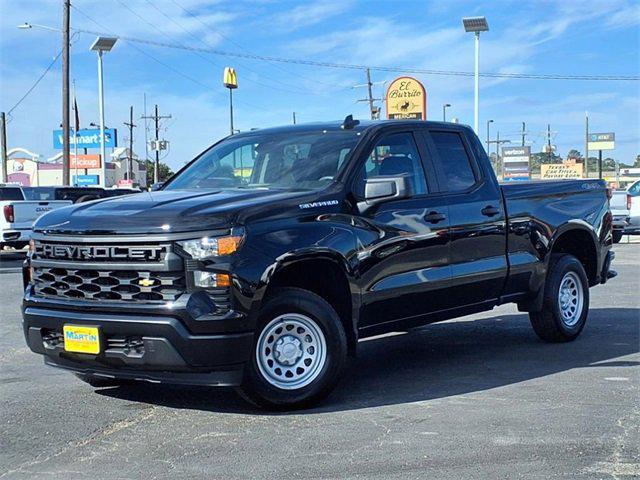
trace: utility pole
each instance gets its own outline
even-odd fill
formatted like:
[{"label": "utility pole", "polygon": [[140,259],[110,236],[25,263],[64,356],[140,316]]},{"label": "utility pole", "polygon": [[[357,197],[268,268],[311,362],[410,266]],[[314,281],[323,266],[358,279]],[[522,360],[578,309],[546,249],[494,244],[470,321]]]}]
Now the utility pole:
[{"label": "utility pole", "polygon": [[525,144],[526,130],[526,123],[524,122],[522,122],[522,130],[521,134],[522,138],[522,142],[521,144],[524,148]]},{"label": "utility pole", "polygon": [[550,164],[551,162],[551,137],[550,124],[548,124],[547,127],[547,146],[548,160]]},{"label": "utility pole", "polygon": [[5,112],[0,112],[0,132],[1,152],[2,169],[1,178],[1,182],[7,182],[8,178],[7,167],[7,160],[8,162],[7,153],[7,146],[6,123],[6,119]]},{"label": "utility pole", "polygon": [[584,164],[585,176],[588,180],[589,176],[588,162],[589,156],[589,150],[588,146],[589,140],[589,119],[588,112],[585,112],[585,160]]},{"label": "utility pole", "polygon": [[382,98],[373,98],[373,92],[372,88],[375,83],[385,83],[383,82],[372,82],[371,77],[370,69],[367,67],[366,72],[367,83],[363,84],[355,85],[351,88],[367,87],[368,96],[364,99],[357,100],[357,102],[367,102],[369,105],[370,115],[372,120],[380,119],[380,109],[373,104],[377,101],[382,101]]},{"label": "utility pole", "polygon": [[500,140],[500,135],[499,131],[497,131],[496,138],[496,140],[489,141],[487,142],[488,144],[495,143],[496,145],[496,173],[497,177],[499,175],[501,170],[500,165],[500,148],[501,144],[510,143],[512,142],[509,140]]},{"label": "utility pole", "polygon": [[366,70],[367,79],[368,99],[368,101],[371,114],[371,120],[375,119],[374,109],[374,105],[372,89],[372,84],[371,79],[370,70],[368,67]]},{"label": "utility pole", "polygon": [[155,114],[152,116],[144,116],[140,118],[147,119],[153,119],[155,123],[155,145],[154,152],[155,150],[154,173],[154,183],[159,183],[159,158],[160,154],[159,135],[160,127],[158,122],[162,119],[168,119],[172,118],[171,114],[167,115],[159,115],[158,106],[156,103],[155,108]]},{"label": "utility pole", "polygon": [[293,115],[293,124],[295,125],[297,123],[296,120],[296,113],[294,110]]},{"label": "utility pole", "polygon": [[70,146],[69,141],[70,133],[69,78],[69,60],[70,38],[70,0],[63,0],[63,30],[62,69],[62,120],[63,148],[62,157],[63,163],[62,184],[66,186],[70,184]]},{"label": "utility pole", "polygon": [[128,123],[124,121],[124,125],[128,127],[129,131],[129,148],[128,157],[127,176],[127,180],[132,180],[133,170],[133,128],[138,127],[133,122],[133,106],[130,106],[130,120]]}]

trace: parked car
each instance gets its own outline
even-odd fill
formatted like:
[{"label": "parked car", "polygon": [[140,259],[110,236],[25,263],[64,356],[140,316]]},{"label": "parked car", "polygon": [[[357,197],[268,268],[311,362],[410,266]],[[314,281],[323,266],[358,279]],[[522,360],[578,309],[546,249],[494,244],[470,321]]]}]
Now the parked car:
[{"label": "parked car", "polygon": [[27,245],[31,237],[33,222],[41,215],[52,210],[65,206],[70,205],[71,201],[55,201],[49,200],[43,201],[39,200],[33,201],[26,197],[22,187],[18,185],[6,184],[0,184],[0,207],[2,210],[2,215],[0,218],[0,251],[6,246],[18,249],[22,248]]},{"label": "parked car", "polygon": [[612,215],[612,226],[613,230],[612,233],[613,243],[619,243],[628,226],[627,221],[629,217],[629,196],[625,190],[616,190],[612,192],[612,197],[610,201],[610,207]]},{"label": "parked car", "polygon": [[611,269],[612,219],[606,185],[602,180],[569,180],[499,185],[480,141],[470,128],[458,124],[416,121],[357,122],[349,116],[342,122],[289,126],[241,133],[221,140],[188,164],[156,191],[80,205],[46,214],[37,221],[30,255],[24,267],[23,333],[31,350],[44,356],[46,364],[72,371],[93,386],[117,385],[127,380],[239,387],[244,397],[266,408],[295,408],[317,403],[335,387],[349,355],[355,355],[359,339],[487,310],[508,302],[528,313],[535,333],[546,342],[574,341],[587,323],[590,289],[616,275]]},{"label": "parked car", "polygon": [[636,234],[640,234],[640,179],[628,187],[627,192],[627,208],[629,212],[626,219],[627,225],[623,233],[632,235]]},{"label": "parked car", "polygon": [[84,187],[62,186],[44,186],[40,187],[23,187],[23,190],[28,198],[34,200],[70,200],[74,203],[80,203],[97,199],[130,194],[139,193],[140,189],[120,188],[111,188],[107,189],[99,187]]}]

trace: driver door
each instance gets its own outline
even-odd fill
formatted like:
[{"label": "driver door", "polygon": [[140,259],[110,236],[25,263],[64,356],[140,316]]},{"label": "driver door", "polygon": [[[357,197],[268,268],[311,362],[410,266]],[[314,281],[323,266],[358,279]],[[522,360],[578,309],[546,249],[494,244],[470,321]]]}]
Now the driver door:
[{"label": "driver door", "polygon": [[384,135],[378,139],[373,149],[360,169],[355,182],[355,197],[363,198],[365,180],[377,176],[409,175],[411,191],[409,198],[393,199],[372,207],[361,214],[362,223],[370,227],[362,237],[363,245],[359,253],[363,298],[363,305],[359,327],[365,329],[411,318],[417,318],[441,309],[446,300],[446,288],[451,276],[449,262],[449,214],[446,199],[438,195],[437,181],[428,150],[421,137],[412,131],[398,131]]}]

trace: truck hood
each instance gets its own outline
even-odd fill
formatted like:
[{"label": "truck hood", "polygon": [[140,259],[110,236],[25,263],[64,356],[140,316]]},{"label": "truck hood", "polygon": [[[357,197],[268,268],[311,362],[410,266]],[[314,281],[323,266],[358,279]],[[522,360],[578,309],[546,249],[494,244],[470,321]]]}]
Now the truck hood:
[{"label": "truck hood", "polygon": [[237,225],[249,215],[254,216],[273,214],[275,207],[284,207],[288,209],[303,202],[310,192],[250,189],[224,189],[213,191],[173,190],[140,193],[78,204],[56,210],[44,215],[37,220],[34,226],[35,231],[56,234],[91,234],[98,235],[121,234],[151,234],[214,230]]}]

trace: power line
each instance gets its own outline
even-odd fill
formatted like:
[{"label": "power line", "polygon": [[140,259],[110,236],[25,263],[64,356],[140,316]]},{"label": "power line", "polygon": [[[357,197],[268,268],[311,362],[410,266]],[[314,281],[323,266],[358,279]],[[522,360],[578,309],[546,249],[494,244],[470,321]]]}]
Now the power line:
[{"label": "power line", "polygon": [[[188,80],[189,80],[199,85],[209,91],[216,91],[213,87],[205,84],[155,57],[137,46],[130,43],[130,46],[142,54],[153,60],[159,64]],[[101,36],[111,36],[129,42],[134,42],[126,37],[116,35],[112,33],[100,33],[93,31],[81,29],[74,29],[76,32],[85,33]],[[101,28],[109,29],[79,9],[77,6],[71,5],[71,7],[83,16]],[[250,107],[265,111],[270,111],[266,108],[251,104],[245,101],[238,102]],[[178,46],[179,49],[189,49],[186,46],[182,47]]]},{"label": "power line", "polygon": [[[149,5],[174,24],[189,35],[196,41],[208,47],[213,48],[207,41],[193,33],[163,11],[150,0],[145,0]],[[294,91],[301,94],[310,94],[310,92],[301,90],[291,85],[286,88],[270,85],[250,77],[246,77],[247,81],[275,90],[290,93]],[[276,82],[280,85],[286,85],[281,80],[273,79],[268,76],[242,64],[239,65],[248,71],[253,72],[263,78],[271,80]],[[192,52],[197,54],[199,57],[221,69],[224,68],[203,55],[200,52]],[[197,20],[208,30],[212,30],[223,38],[227,38],[213,29],[197,17],[193,18]],[[117,0],[121,3],[121,0]],[[154,25],[153,27],[157,29]]]},{"label": "power line", "polygon": [[[473,77],[475,72],[444,70],[424,69],[396,66],[377,66],[356,64],[329,62],[260,55],[250,53],[234,52],[211,48],[193,47],[172,43],[163,42],[122,35],[115,35],[118,38],[130,42],[181,50],[203,52],[226,57],[241,58],[270,62],[274,62],[340,69],[363,70],[367,68],[377,71],[411,73],[418,74]],[[528,79],[547,80],[574,80],[597,81],[640,81],[640,75],[578,75],[507,73],[485,72],[479,76],[490,78]],[[115,34],[82,29],[73,29],[78,32],[96,35],[113,35]]]},{"label": "power line", "polygon": [[[228,42],[233,44],[242,50],[248,53],[251,53],[242,45],[213,28],[192,12],[180,4],[175,0],[170,0],[191,17],[197,21],[206,28]],[[331,87],[335,89],[336,85],[313,78],[285,69],[276,64],[269,62],[273,66],[283,72],[307,80],[323,85]],[[145,0],[157,9],[159,9],[151,3],[151,0]],[[208,42],[204,42],[210,47],[212,46]],[[173,19],[170,20],[177,24]],[[198,38],[199,42],[203,40]],[[193,36],[195,35],[189,33]]]}]

